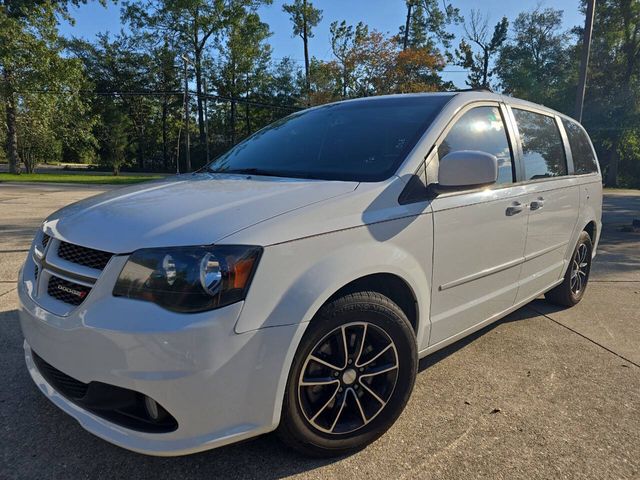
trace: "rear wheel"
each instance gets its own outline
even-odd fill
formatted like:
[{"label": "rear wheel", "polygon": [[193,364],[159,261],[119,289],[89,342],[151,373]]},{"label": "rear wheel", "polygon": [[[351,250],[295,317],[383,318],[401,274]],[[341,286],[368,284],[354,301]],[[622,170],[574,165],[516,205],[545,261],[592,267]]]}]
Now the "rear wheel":
[{"label": "rear wheel", "polygon": [[327,457],[347,454],[362,448],[381,436],[395,421],[404,408],[412,390],[417,370],[417,354],[415,338],[412,327],[401,309],[387,297],[375,292],[358,292],[346,295],[326,305],[310,325],[298,349],[290,373],[284,400],[279,435],[284,442],[306,455]]},{"label": "rear wheel", "polygon": [[571,262],[565,274],[564,281],[559,285],[545,294],[545,298],[551,303],[568,307],[576,305],[583,298],[587,285],[590,272],[592,257],[592,242],[588,233],[583,231],[580,235],[572,257]]}]

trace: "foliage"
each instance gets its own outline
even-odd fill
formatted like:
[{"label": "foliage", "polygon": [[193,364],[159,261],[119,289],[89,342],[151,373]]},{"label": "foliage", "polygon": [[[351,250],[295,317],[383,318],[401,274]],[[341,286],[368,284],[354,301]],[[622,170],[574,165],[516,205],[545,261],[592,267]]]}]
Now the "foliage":
[{"label": "foliage", "polygon": [[369,33],[369,27],[360,21],[355,27],[348,25],[344,19],[341,23],[335,21],[330,24],[331,44],[332,50],[340,69],[340,74],[339,83],[342,94],[342,98],[346,98],[354,87],[354,72],[356,65],[356,56],[360,46]]},{"label": "foliage", "polygon": [[[561,10],[539,7],[511,19],[501,18],[493,27],[482,12],[473,9],[465,23],[455,1],[406,0],[397,4],[407,12],[407,21],[396,35],[380,32],[361,22],[332,21],[330,29],[331,58],[310,58],[307,47],[322,20],[322,13],[310,0],[289,0],[282,8],[291,21],[293,35],[304,40],[304,68],[291,58],[272,58],[269,27],[260,16],[261,8],[272,0],[133,0],[121,2],[124,31],[115,35],[101,34],[91,41],[61,38],[57,29],[60,20],[72,21],[69,5],[81,5],[85,0],[0,0],[0,113],[2,120],[0,161],[7,160],[13,172],[22,164],[30,172],[38,162],[78,161],[96,163],[116,174],[123,168],[157,171],[185,170],[185,138],[188,123],[192,162],[195,167],[267,124],[298,109],[347,98],[385,94],[448,90],[454,86],[442,78],[446,65],[454,63],[468,69],[467,84],[472,87],[489,87],[573,114],[579,62],[582,54],[582,28],[563,31]],[[594,142],[609,185],[640,186],[640,0],[598,0],[583,120]],[[184,119],[185,56],[190,116]],[[464,22],[464,38],[455,39],[451,27]]]},{"label": "foliage", "polygon": [[606,185],[615,187],[620,179],[624,185],[640,186],[640,155],[637,146],[640,142],[640,0],[601,0],[596,3],[595,20],[591,53],[591,60],[584,111],[583,122],[594,140],[600,159],[606,170]]},{"label": "foliage", "polygon": [[[494,27],[493,35],[489,39],[488,26],[488,16],[483,16],[479,10],[472,10],[469,24],[465,22],[464,27],[466,38],[461,40],[459,48],[455,53],[458,60],[458,64],[469,70],[466,84],[473,88],[491,88],[490,80],[493,74],[491,67],[492,58],[506,40],[509,22],[505,16]],[[474,53],[472,43],[480,50]]]},{"label": "foliage", "polygon": [[68,18],[68,3],[76,4],[85,3],[78,0],[73,2],[31,1],[0,2],[0,69],[2,74],[0,88],[6,127],[5,140],[6,154],[11,172],[18,172],[21,155],[28,172],[32,170],[35,159],[46,159],[66,148],[82,150],[92,144],[90,128],[94,120],[89,116],[80,121],[87,113],[87,106],[79,91],[84,84],[78,61],[62,57],[57,33],[58,15]]},{"label": "foliage", "polygon": [[315,8],[310,0],[296,0],[291,4],[283,4],[283,11],[290,15],[290,19],[293,25],[293,35],[300,36],[303,41],[305,68],[305,90],[308,97],[310,90],[310,62],[308,48],[308,39],[313,37],[313,29],[322,21],[322,10]]},{"label": "foliage", "polygon": [[574,78],[578,68],[566,48],[569,38],[567,33],[561,31],[562,21],[562,11],[551,8],[537,9],[519,14],[513,24],[513,39],[504,44],[500,51],[496,66],[496,72],[500,78],[502,88],[506,93],[562,110],[568,110],[566,103],[568,84],[575,88]]},{"label": "foliage", "polygon": [[[234,99],[243,96],[246,101],[257,93],[267,74],[271,52],[270,47],[266,42],[270,34],[268,25],[260,20],[259,14],[236,2],[234,9],[228,13],[227,24],[225,28],[225,34],[217,44],[219,54],[215,69],[218,73],[213,76],[215,89],[219,94]],[[227,132],[230,144],[235,144],[237,139],[252,132],[252,121],[250,110],[245,108],[242,128],[239,128],[237,102],[231,100]]]},{"label": "foliage", "polygon": [[441,7],[439,0],[405,0],[408,19],[408,30],[406,24],[401,26],[397,40],[402,43],[403,49],[410,48],[425,48],[439,55],[438,46],[442,46],[447,51],[456,35],[448,31],[448,27],[461,23],[463,19],[458,8],[454,7],[451,3],[443,2]]},{"label": "foliage", "polygon": [[322,11],[314,7],[311,1],[301,0],[294,0],[294,4],[283,4],[283,10],[290,15],[290,19],[293,25],[293,34],[302,38],[313,38],[313,33],[312,29],[318,25],[322,19]]}]

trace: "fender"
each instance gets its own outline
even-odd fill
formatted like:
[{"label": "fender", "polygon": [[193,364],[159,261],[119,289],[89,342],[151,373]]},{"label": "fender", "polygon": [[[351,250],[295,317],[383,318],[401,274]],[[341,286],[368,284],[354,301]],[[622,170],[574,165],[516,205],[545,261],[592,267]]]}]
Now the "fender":
[{"label": "fender", "polygon": [[[242,333],[258,329],[309,322],[324,303],[338,290],[352,281],[371,274],[384,273],[394,274],[404,280],[412,290],[418,303],[419,318],[417,338],[419,347],[428,339],[431,267],[432,261],[432,215],[428,213],[408,218],[402,218],[340,231],[272,246],[266,247],[236,326],[236,333]],[[424,238],[424,242],[416,242],[416,238]],[[373,243],[371,236],[381,241]]]}]

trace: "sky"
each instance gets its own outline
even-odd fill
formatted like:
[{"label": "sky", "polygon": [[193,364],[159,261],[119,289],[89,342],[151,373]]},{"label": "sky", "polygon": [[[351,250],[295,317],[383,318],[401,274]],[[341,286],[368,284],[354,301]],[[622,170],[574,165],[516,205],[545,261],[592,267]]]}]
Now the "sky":
[{"label": "sky", "polygon": [[[346,20],[350,25],[362,21],[374,29],[387,33],[395,34],[404,23],[406,16],[405,0],[313,0],[314,6],[323,10],[323,20],[314,32],[314,36],[309,43],[310,55],[323,60],[331,60],[331,53],[329,27],[333,20]],[[449,0],[467,17],[472,9],[478,9],[489,16],[489,23],[492,27],[504,15],[511,21],[521,12],[534,9],[538,5],[564,10],[564,26],[567,30],[584,22],[584,17],[579,10],[580,0],[558,0],[552,1],[526,0]],[[66,23],[61,25],[61,34],[92,40],[98,32],[118,33],[122,27],[120,21],[120,6],[110,2],[106,8],[96,2],[91,2],[86,5],[72,8],[71,12],[76,21],[74,27]],[[303,50],[301,38],[292,36],[292,27],[287,14],[282,11],[282,3],[291,3],[291,0],[273,0],[272,5],[261,7],[260,12],[262,20],[269,24],[272,34],[269,40],[273,50],[272,56],[276,61],[286,56],[290,57],[303,66]],[[449,65],[445,70],[443,77],[454,82],[459,87],[465,87],[466,72],[457,66]],[[457,37],[456,44],[464,34],[462,26],[451,28]]]}]

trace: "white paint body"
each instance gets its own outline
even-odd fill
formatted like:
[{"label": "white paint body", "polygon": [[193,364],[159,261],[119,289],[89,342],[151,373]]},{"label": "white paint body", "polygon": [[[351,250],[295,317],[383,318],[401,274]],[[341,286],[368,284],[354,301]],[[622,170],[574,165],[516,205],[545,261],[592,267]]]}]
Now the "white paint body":
[{"label": "white paint body", "polygon": [[[51,251],[59,240],[115,253],[81,306],[72,308],[36,290],[32,249],[19,276],[20,319],[25,338],[26,363],[35,382],[51,401],[78,420],[84,428],[104,439],[128,449],[154,455],[179,455],[213,448],[274,430],[279,423],[283,394],[293,356],[307,326],[323,303],[345,284],[370,274],[387,273],[400,277],[412,290],[418,309],[416,343],[422,357],[502,317],[561,282],[580,232],[591,222],[596,224],[594,246],[601,230],[601,173],[560,177],[444,194],[404,205],[397,202],[409,178],[427,158],[427,172],[437,172],[436,145],[452,122],[473,105],[540,107],[489,93],[466,93],[454,95],[393,176],[383,182],[365,183],[201,174],[121,189],[67,207],[49,217],[42,228],[52,237]],[[113,286],[129,254],[139,248],[204,244],[260,245],[265,248],[245,301],[215,310],[189,315],[170,312],[154,304],[112,296]],[[138,391],[159,401],[176,419],[179,427],[171,433],[142,433],[119,426],[84,410],[54,390],[33,364],[32,351],[62,372],[82,382],[98,381]],[[507,217],[504,211],[516,201],[526,207],[543,195],[545,208]],[[37,282],[46,282],[46,270]]]}]

